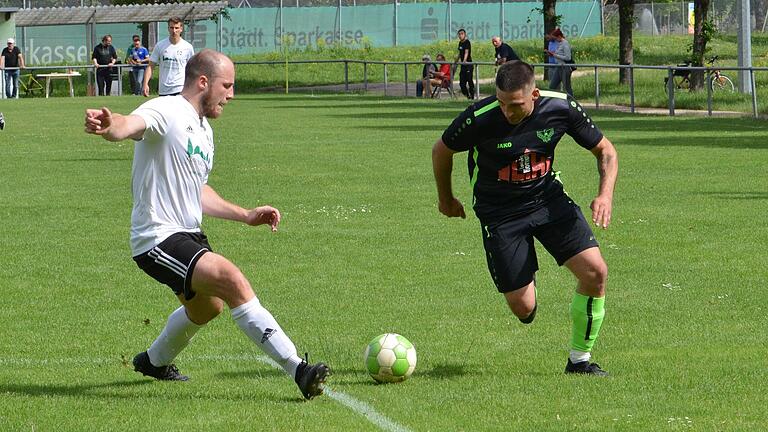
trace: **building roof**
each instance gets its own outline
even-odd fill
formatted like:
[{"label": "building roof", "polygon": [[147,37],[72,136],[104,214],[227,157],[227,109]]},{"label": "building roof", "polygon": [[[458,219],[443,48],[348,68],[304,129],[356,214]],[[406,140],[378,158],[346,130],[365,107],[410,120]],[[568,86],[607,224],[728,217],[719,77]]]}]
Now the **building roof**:
[{"label": "building roof", "polygon": [[122,23],[165,22],[171,17],[177,16],[186,21],[194,21],[212,19],[229,6],[228,1],[219,1],[217,2],[201,2],[103,6],[71,7],[34,8],[17,10],[14,16],[16,26],[22,27],[33,26],[66,25],[93,23]]}]

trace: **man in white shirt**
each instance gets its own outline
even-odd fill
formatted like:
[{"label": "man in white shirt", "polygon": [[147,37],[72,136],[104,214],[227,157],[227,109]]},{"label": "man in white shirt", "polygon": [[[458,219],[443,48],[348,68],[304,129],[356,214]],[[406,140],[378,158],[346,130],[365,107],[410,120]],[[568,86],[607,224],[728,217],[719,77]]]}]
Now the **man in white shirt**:
[{"label": "man in white shirt", "polygon": [[231,310],[232,318],[246,335],[294,379],[306,400],[320,395],[330,370],[324,363],[311,364],[298,356],[295,346],[268,310],[262,307],[249,282],[234,263],[213,251],[201,229],[202,215],[242,222],[253,226],[267,224],[276,232],[281,217],[278,209],[268,206],[246,209],[223,199],[207,183],[214,156],[213,134],[207,119],[220,117],[225,104],[234,97],[235,70],[232,61],[221,53],[206,49],[192,57],[186,67],[185,84],[181,95],[148,100],[129,115],[114,114],[107,108],[86,110],[85,131],[111,141],[136,140],[132,172],[133,206],[131,228],[131,246],[133,259],[142,270],[159,282],[171,287],[181,304],[170,316],[164,329],[147,351],[137,354],[133,361],[135,371],[160,380],[185,381],[189,378],[181,374],[172,362],[200,328],[220,314],[225,303]]},{"label": "man in white shirt", "polygon": [[184,86],[185,72],[185,67],[190,58],[194,55],[194,49],[192,45],[181,37],[183,30],[183,21],[177,17],[173,17],[168,20],[168,27],[169,37],[160,41],[155,45],[144,75],[143,86],[143,96],[149,96],[149,83],[155,65],[159,65],[159,77],[158,92],[159,96],[174,96],[180,94]]}]

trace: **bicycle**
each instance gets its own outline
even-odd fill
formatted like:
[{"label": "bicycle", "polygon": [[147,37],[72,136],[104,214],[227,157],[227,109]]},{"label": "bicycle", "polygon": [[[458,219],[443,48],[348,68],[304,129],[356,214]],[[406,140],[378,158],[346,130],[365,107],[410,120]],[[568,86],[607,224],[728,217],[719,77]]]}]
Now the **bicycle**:
[{"label": "bicycle", "polygon": [[35,79],[34,74],[30,73],[28,74],[24,74],[19,77],[19,86],[26,96],[35,96],[35,92],[39,92],[41,96],[45,93],[45,89],[41,83]]},{"label": "bicycle", "polygon": [[[735,87],[731,79],[727,76],[721,73],[720,69],[711,69],[708,74],[711,90],[714,92],[728,91],[733,92]],[[690,75],[691,71],[686,69],[673,69],[673,84],[675,89],[690,89]],[[715,56],[706,61],[707,65],[713,67],[719,56]],[[669,86],[669,77],[664,77],[664,84],[665,92],[668,92]],[[691,66],[691,61],[686,61],[685,63],[676,65],[677,67],[686,68]]]}]

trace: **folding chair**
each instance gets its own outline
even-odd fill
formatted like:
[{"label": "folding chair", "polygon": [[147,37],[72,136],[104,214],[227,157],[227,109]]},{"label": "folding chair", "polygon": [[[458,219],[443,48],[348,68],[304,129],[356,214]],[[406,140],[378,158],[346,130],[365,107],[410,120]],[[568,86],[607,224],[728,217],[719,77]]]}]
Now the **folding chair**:
[{"label": "folding chair", "polygon": [[443,90],[447,90],[448,94],[452,97],[455,97],[453,86],[452,79],[448,78],[443,78],[440,85],[434,85],[431,97],[434,98],[439,98]]},{"label": "folding chair", "polygon": [[440,86],[434,86],[431,97],[434,98],[439,98],[443,90],[447,90],[448,93],[452,98],[455,97],[453,86],[453,82],[452,78],[455,74],[456,69],[456,65],[451,65],[451,75],[448,77],[443,77]]}]

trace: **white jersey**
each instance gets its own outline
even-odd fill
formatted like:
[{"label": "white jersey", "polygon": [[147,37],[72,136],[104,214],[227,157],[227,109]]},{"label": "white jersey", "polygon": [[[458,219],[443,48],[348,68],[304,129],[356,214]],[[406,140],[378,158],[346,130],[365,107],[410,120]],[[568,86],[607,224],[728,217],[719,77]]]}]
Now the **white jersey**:
[{"label": "white jersey", "polygon": [[142,139],[135,144],[132,174],[133,207],[131,221],[131,247],[133,256],[146,252],[176,232],[199,232],[202,220],[202,188],[207,182],[212,166],[214,153],[213,132],[206,118],[200,118],[196,110],[182,95],[170,97],[158,97],[143,104],[131,114],[140,116],[146,122],[146,129]]},{"label": "white jersey", "polygon": [[190,43],[182,39],[176,44],[172,44],[167,37],[157,43],[150,57],[150,61],[155,64],[159,65],[159,95],[166,95],[180,93],[183,89],[185,74],[185,68],[188,61],[194,54],[194,48]]}]

